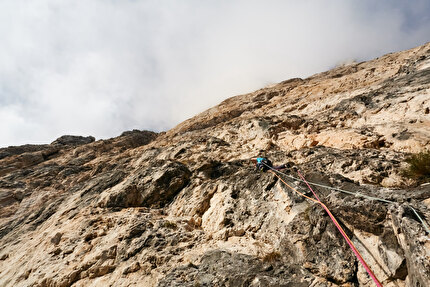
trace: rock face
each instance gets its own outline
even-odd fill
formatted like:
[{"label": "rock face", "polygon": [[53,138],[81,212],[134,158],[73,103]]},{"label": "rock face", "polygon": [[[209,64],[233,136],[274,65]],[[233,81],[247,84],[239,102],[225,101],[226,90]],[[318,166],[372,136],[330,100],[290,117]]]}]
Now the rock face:
[{"label": "rock face", "polygon": [[71,145],[75,146],[80,145],[87,144],[95,141],[95,138],[91,136],[85,137],[80,136],[64,135],[57,139],[53,142],[50,144],[55,145]]},{"label": "rock face", "polygon": [[[292,79],[252,93],[231,98],[162,134],[134,130],[112,139],[96,141],[90,137],[62,137],[49,145],[0,148],[0,286],[357,286],[374,286],[373,282],[321,206],[295,193],[271,173],[257,172],[248,159],[262,151],[275,163],[287,163],[283,180],[302,193],[312,196],[306,186],[295,178],[298,170],[311,182],[348,191],[344,193],[319,186],[315,190],[340,223],[383,286],[430,286],[430,236],[414,212],[430,222],[430,185],[419,185],[401,175],[408,153],[423,151],[430,146],[430,43],[407,51],[387,55],[371,61],[342,66],[306,79]],[[391,203],[372,200],[369,196],[385,199]]]}]

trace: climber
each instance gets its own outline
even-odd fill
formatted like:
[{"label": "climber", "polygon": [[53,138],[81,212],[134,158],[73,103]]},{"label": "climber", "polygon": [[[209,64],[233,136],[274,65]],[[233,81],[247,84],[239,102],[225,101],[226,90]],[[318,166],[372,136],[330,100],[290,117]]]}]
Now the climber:
[{"label": "climber", "polygon": [[283,169],[287,167],[287,164],[283,164],[278,166],[273,166],[272,162],[268,159],[264,157],[257,157],[255,158],[251,158],[251,160],[256,166],[256,170],[265,172],[266,171],[270,168],[277,170],[279,170]]}]

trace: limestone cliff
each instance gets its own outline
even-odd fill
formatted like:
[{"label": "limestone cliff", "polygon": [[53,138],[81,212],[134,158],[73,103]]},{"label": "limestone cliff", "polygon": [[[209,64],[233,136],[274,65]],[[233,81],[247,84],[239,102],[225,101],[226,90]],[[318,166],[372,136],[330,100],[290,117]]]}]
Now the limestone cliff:
[{"label": "limestone cliff", "polygon": [[[401,175],[407,155],[428,149],[430,140],[430,43],[410,50],[386,55],[372,61],[341,66],[305,79],[293,79],[244,95],[233,97],[164,133],[133,131],[112,139],[95,141],[92,137],[65,136],[47,145],[30,145],[0,149],[0,286],[375,286],[321,206],[294,193],[270,173],[256,172],[249,159],[263,151],[274,163],[288,163],[286,174],[296,177],[299,169],[310,181],[392,201],[385,203],[320,187],[315,189],[339,221],[384,286],[430,286],[430,240],[425,228],[409,207],[413,206],[424,220],[430,221],[430,185],[419,185]],[[286,181],[307,194],[307,187],[298,181],[285,177]]]}]

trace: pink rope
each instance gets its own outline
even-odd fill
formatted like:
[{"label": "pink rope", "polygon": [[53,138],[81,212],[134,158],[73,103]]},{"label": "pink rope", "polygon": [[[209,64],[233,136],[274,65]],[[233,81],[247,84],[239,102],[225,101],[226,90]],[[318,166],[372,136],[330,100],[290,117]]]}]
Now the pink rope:
[{"label": "pink rope", "polygon": [[363,266],[366,270],[369,275],[373,280],[378,287],[382,287],[382,285],[377,278],[370,268],[366,263],[359,252],[344,231],[333,215],[327,207],[326,205],[321,202],[319,198],[316,194],[303,176],[299,170],[298,174],[306,184],[318,201],[326,211],[335,225],[342,235],[347,242],[350,247]]}]

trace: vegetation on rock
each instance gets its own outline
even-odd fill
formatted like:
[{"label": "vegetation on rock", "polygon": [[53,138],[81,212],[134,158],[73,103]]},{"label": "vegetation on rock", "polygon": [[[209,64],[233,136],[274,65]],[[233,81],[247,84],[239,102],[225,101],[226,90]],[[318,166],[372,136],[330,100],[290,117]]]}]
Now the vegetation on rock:
[{"label": "vegetation on rock", "polygon": [[424,151],[426,152],[422,152],[415,154],[414,154],[406,159],[406,161],[409,165],[407,169],[404,172],[405,175],[411,178],[416,179],[420,181],[429,180],[430,178],[430,151]]}]

